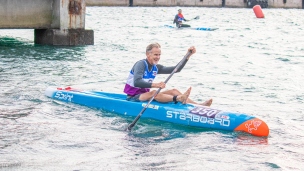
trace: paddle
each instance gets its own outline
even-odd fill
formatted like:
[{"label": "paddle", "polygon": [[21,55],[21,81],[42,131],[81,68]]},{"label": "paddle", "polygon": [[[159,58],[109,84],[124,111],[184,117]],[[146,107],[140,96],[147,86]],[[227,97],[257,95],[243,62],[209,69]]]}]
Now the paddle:
[{"label": "paddle", "polygon": [[[153,100],[157,94],[161,91],[161,88],[159,88],[154,94],[147,104],[145,106],[137,116],[132,123],[128,126],[126,130],[131,131],[131,130],[135,125],[137,121],[138,121],[149,105]],[[165,81],[164,83],[167,83],[169,80],[173,75],[180,67],[183,62],[190,56],[192,52],[191,51],[187,53],[184,57],[178,64],[169,76]]]},{"label": "paddle", "polygon": [[192,18],[195,20],[201,18],[198,16],[194,17],[196,18]]},{"label": "paddle", "polygon": [[197,16],[194,18],[186,21],[196,20],[200,18],[201,17]]}]

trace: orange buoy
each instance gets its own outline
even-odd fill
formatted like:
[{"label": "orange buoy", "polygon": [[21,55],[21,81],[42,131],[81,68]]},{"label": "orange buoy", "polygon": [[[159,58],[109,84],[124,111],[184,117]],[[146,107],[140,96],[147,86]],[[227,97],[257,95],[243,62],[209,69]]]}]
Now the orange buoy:
[{"label": "orange buoy", "polygon": [[257,18],[264,18],[264,14],[263,13],[260,5],[255,5],[253,8],[253,10]]}]

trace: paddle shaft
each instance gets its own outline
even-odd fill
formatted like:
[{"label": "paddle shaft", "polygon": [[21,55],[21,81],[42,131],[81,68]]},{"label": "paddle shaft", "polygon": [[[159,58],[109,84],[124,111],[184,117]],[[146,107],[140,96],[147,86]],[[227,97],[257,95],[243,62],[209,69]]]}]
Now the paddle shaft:
[{"label": "paddle shaft", "polygon": [[[159,88],[154,94],[152,97],[141,111],[133,121],[127,128],[128,131],[132,131],[131,130],[135,125],[137,121],[138,121],[149,105],[154,99],[157,94],[161,91],[161,88]],[[185,60],[190,56],[192,52],[188,52],[184,57],[178,64],[169,76],[165,81],[164,83],[167,83],[171,77],[172,77],[175,72],[177,72],[177,71]]]}]

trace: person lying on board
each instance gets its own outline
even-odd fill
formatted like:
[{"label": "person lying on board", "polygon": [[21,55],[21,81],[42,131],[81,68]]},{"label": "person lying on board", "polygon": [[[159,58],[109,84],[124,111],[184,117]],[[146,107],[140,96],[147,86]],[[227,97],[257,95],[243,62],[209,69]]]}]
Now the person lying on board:
[{"label": "person lying on board", "polygon": [[[127,95],[127,100],[132,101],[147,101],[151,99],[156,92],[156,90],[150,91],[150,88],[159,88],[163,89],[167,86],[164,82],[154,83],[153,82],[157,74],[171,74],[174,70],[176,66],[171,66],[169,67],[158,64],[161,54],[161,48],[160,44],[156,43],[152,43],[146,47],[146,59],[143,59],[136,62],[129,73],[126,84],[125,83],[124,91]],[[207,106],[209,106],[213,103],[211,98],[203,103],[199,103],[192,101],[189,97],[191,90],[191,86],[186,92],[182,94],[179,90],[175,89],[167,90],[160,92],[155,96],[154,100],[165,103],[166,102],[176,102],[174,103],[180,102],[184,104],[189,103]],[[175,72],[180,72],[186,64],[190,57],[192,55],[197,52],[194,46],[191,46],[187,51],[191,54],[187,58],[181,65],[179,69]]]},{"label": "person lying on board", "polygon": [[176,27],[180,28],[181,27],[190,27],[190,25],[184,24],[182,24],[183,21],[187,21],[184,17],[182,13],[182,11],[180,8],[178,11],[178,14],[176,14],[174,20],[173,19],[173,24],[176,24]]}]

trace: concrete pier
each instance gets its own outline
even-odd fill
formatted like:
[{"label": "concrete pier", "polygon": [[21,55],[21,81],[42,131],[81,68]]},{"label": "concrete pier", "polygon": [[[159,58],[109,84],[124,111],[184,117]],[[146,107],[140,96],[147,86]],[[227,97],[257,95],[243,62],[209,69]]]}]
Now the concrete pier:
[{"label": "concrete pier", "polygon": [[38,44],[57,45],[69,45],[73,46],[78,45],[94,45],[94,34],[93,30],[85,30],[85,13],[86,5],[85,0],[13,0],[0,0],[0,28],[11,29],[34,29],[35,38],[34,42]]},{"label": "concrete pier", "polygon": [[79,45],[93,45],[94,43],[94,34],[93,30],[75,29],[66,29],[62,30],[58,29],[35,29],[34,34],[35,34],[34,41],[34,42],[38,44],[57,45],[74,45],[72,46]]}]

